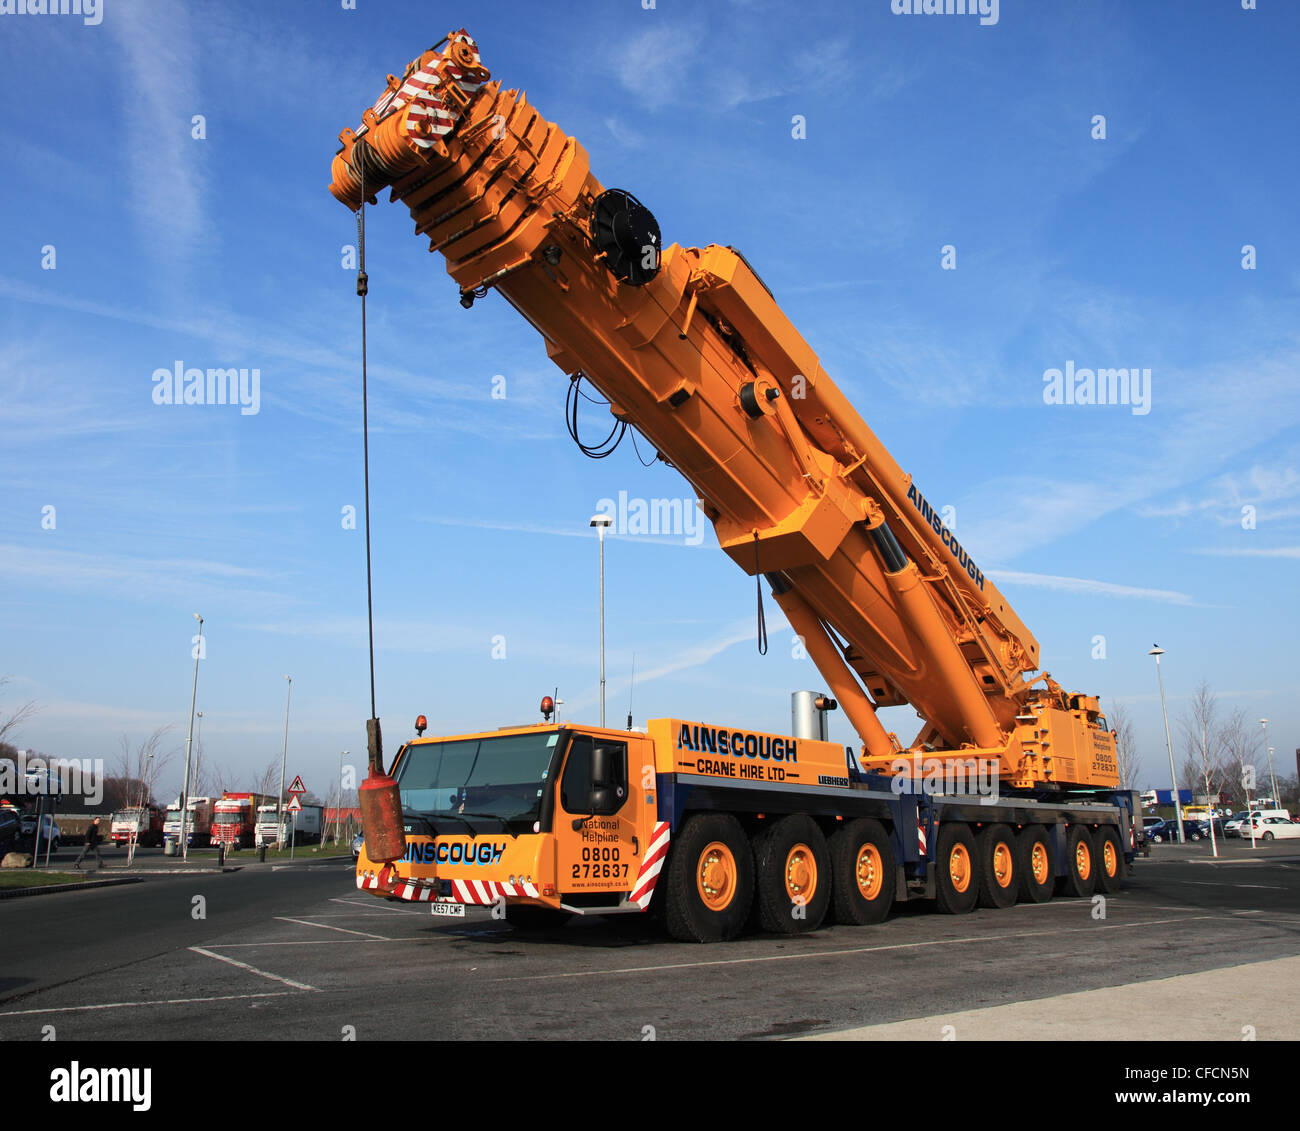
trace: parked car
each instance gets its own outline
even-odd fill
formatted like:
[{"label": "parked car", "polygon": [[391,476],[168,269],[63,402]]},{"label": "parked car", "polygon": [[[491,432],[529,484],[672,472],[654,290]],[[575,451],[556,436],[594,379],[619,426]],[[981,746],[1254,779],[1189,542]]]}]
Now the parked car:
[{"label": "parked car", "polygon": [[1280,817],[1266,817],[1256,822],[1256,836],[1267,841],[1275,839],[1292,838],[1300,838],[1300,825],[1288,819]]},{"label": "parked car", "polygon": [[10,807],[0,807],[0,854],[14,850],[21,838],[21,820],[17,810]]},{"label": "parked car", "polygon": [[[1147,830],[1150,840],[1155,843],[1177,843],[1179,840],[1177,823],[1172,820],[1167,820],[1157,827]],[[1197,842],[1209,836],[1208,827],[1204,827],[1198,822],[1184,820],[1183,825],[1183,831],[1184,839],[1188,842]]]},{"label": "parked car", "polygon": [[359,859],[359,855],[364,845],[364,833],[359,831],[353,839],[351,848],[353,860]]},{"label": "parked car", "polygon": [[[59,852],[61,837],[61,830],[51,814],[42,814],[41,825],[40,847],[43,854],[48,843],[52,852]],[[25,843],[34,847],[37,822],[35,813],[23,813],[21,819],[21,836]]]},{"label": "parked car", "polygon": [[[1215,818],[1214,823],[1214,837],[1221,839],[1226,838],[1226,822],[1221,818]],[[1210,835],[1210,823],[1207,821],[1198,822],[1201,829],[1201,836],[1207,839]]]}]

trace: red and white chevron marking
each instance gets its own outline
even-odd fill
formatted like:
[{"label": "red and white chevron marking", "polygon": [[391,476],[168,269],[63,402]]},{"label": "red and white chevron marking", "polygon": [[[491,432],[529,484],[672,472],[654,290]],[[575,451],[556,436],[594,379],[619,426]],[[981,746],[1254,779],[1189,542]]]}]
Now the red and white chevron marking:
[{"label": "red and white chevron marking", "polygon": [[631,892],[629,896],[629,902],[634,903],[644,911],[650,902],[669,847],[671,832],[669,822],[660,822],[656,825]]},{"label": "red and white chevron marking", "polygon": [[451,880],[453,895],[459,902],[478,905],[492,905],[500,898],[508,896],[537,898],[540,894],[535,884],[520,882],[511,884],[502,882],[465,880]]},{"label": "red and white chevron marking", "polygon": [[419,902],[431,901],[436,899],[437,886],[418,880],[412,879],[395,881],[395,877],[391,874],[385,875],[390,869],[384,869],[378,874],[358,874],[356,881],[359,889],[369,891],[382,890],[404,900]]},{"label": "red and white chevron marking", "polygon": [[920,852],[923,856],[927,854],[927,840],[924,821],[918,818],[917,825],[918,840]]}]

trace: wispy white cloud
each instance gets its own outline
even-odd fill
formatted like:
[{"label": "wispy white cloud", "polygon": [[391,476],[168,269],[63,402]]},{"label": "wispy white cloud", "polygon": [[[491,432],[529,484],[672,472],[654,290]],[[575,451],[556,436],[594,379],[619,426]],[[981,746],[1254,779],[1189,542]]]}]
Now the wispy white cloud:
[{"label": "wispy white cloud", "polygon": [[122,86],[126,115],[129,196],[140,231],[148,237],[145,246],[155,250],[163,248],[180,259],[188,258],[203,237],[206,225],[204,202],[208,190],[203,169],[204,143],[191,137],[190,118],[204,109],[197,85],[198,57],[190,27],[191,13],[187,5],[161,6],[141,0],[117,0],[109,24],[122,52],[127,77]]},{"label": "wispy white cloud", "polygon": [[1196,497],[1183,497],[1168,503],[1146,505],[1139,510],[1143,517],[1212,519],[1222,525],[1235,526],[1241,522],[1241,507],[1249,505],[1257,508],[1256,521],[1268,522],[1300,515],[1300,508],[1274,506],[1269,504],[1300,499],[1300,470],[1293,466],[1269,467],[1256,463],[1243,472],[1226,474],[1217,478],[1205,492]]},{"label": "wispy white cloud", "polygon": [[1179,605],[1198,605],[1190,595],[1175,591],[1136,587],[1097,580],[1006,570],[988,570],[988,576],[999,584],[1018,585],[1095,596],[1146,600]]},{"label": "wispy white cloud", "polygon": [[1300,559],[1300,546],[1291,546],[1287,547],[1220,547],[1195,549],[1194,553],[1206,555],[1236,557],[1253,557],[1291,559]]}]

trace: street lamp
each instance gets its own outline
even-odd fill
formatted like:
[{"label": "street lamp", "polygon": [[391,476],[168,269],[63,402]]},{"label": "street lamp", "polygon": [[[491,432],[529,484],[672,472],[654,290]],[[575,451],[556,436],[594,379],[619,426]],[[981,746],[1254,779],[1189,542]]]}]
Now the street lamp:
[{"label": "street lamp", "polygon": [[277,802],[277,851],[282,850],[284,777],[287,757],[287,743],[289,719],[289,708],[291,695],[292,679],[290,675],[284,675],[288,685],[286,700],[286,712],[279,791]]},{"label": "street lamp", "polygon": [[1272,797],[1274,807],[1280,806],[1280,800],[1277,790],[1273,767],[1273,748],[1268,745],[1267,720],[1268,719],[1264,718],[1260,720],[1264,733],[1264,738],[1269,766]]},{"label": "street lamp", "polygon": [[1147,654],[1155,657],[1160,688],[1163,714],[1167,740],[1173,789],[1173,798],[1179,838],[1180,843],[1185,845],[1186,841],[1179,795],[1167,710],[1160,663],[1160,656],[1165,654],[1165,650],[1160,648],[1157,644],[1153,644],[1153,648]]},{"label": "street lamp", "polygon": [[605,725],[605,626],[604,603],[605,572],[604,567],[604,541],[605,531],[612,523],[612,518],[607,514],[596,514],[590,520],[589,525],[598,530],[600,548],[599,552],[600,560],[600,724],[603,729]]},{"label": "street lamp", "polygon": [[199,663],[204,650],[203,633],[204,618],[195,612],[194,617],[198,622],[199,629],[194,650],[195,665],[192,690],[191,711],[187,739],[185,765],[181,797],[180,832],[180,843],[182,858],[188,859],[187,825],[191,753],[195,727],[195,712]]}]

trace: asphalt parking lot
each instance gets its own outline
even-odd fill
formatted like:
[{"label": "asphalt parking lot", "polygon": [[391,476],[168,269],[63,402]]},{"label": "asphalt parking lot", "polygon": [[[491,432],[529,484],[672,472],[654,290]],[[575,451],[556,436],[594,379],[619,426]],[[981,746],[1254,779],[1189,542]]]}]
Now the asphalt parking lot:
[{"label": "asphalt parking lot", "polygon": [[[1239,1038],[1243,1026],[1253,1026],[1261,1039],[1300,1037],[1294,1007],[1285,996],[1249,997],[1222,1016],[1193,1016],[1182,1006],[1177,977],[1231,969],[1249,980],[1251,966],[1300,957],[1300,847],[1280,845],[1214,860],[1200,846],[1166,847],[1142,862],[1123,892],[1104,901],[1064,900],[949,918],[909,903],[876,928],[826,927],[798,938],[755,935],[707,948],[666,941],[642,918],[580,919],[559,930],[523,932],[475,908],[462,920],[431,917],[428,907],[386,902],[356,891],[348,862],[266,866],[210,876],[177,875],[125,887],[7,901],[0,911],[0,1039],[39,1039],[45,1025],[55,1025],[60,1039],[411,1039],[764,1039],[853,1032],[1097,990],[1150,983],[1156,996],[1136,1028],[1132,1011],[1107,1009],[1066,1022],[1054,1035],[1104,1039]],[[205,917],[193,918],[195,896],[202,896]],[[1275,978],[1278,970],[1262,964],[1258,979]],[[1165,1001],[1157,984],[1175,979]]]}]

